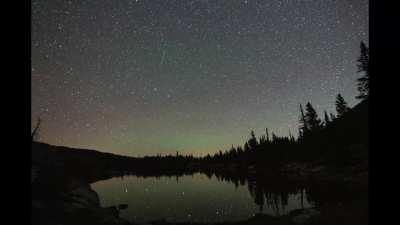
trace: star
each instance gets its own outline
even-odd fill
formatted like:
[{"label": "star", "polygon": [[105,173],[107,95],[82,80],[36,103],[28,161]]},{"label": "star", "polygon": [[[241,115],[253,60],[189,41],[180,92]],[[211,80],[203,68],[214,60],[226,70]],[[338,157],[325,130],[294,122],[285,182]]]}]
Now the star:
[{"label": "star", "polygon": [[[55,4],[50,1],[33,0],[31,34],[32,109],[31,118],[43,117],[42,141],[51,144],[85,148],[131,156],[140,156],[161,154],[174,154],[177,149],[184,149],[182,154],[212,154],[220,150],[243,144],[250,129],[261,135],[267,127],[278,135],[287,135],[287,127],[292,127],[293,135],[297,136],[298,117],[298,103],[310,102],[319,106],[321,117],[324,110],[334,112],[334,96],[340,92],[350,106],[355,105],[357,92],[356,81],[358,77],[356,64],[360,41],[368,42],[368,1],[328,1],[323,4],[319,1],[282,1],[278,0],[262,1],[241,0],[236,4],[227,1],[154,1],[122,0],[115,2],[89,0],[81,1],[61,1]],[[48,109],[44,115],[42,109]]]}]

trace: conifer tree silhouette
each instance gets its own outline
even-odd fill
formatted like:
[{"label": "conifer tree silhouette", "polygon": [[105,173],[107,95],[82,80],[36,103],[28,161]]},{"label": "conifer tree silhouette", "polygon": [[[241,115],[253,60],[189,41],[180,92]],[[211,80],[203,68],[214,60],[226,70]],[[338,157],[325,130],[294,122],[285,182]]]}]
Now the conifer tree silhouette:
[{"label": "conifer tree silhouette", "polygon": [[304,111],[302,106],[300,103],[300,117],[299,124],[300,122],[299,133],[299,137],[302,138],[308,134],[309,129],[306,119]]},{"label": "conifer tree silhouette", "polygon": [[347,102],[344,99],[339,93],[336,98],[335,106],[336,104],[337,117],[340,117],[348,111],[351,109],[347,106]]},{"label": "conifer tree silhouette", "polygon": [[253,130],[251,132],[251,137],[248,141],[249,146],[251,150],[255,150],[257,147],[258,143]]},{"label": "conifer tree silhouette", "polygon": [[331,123],[331,121],[326,110],[324,112],[324,125],[327,126]]},{"label": "conifer tree silhouette", "polygon": [[310,131],[317,131],[321,129],[321,121],[318,117],[318,115],[313,107],[309,101],[306,105],[306,112],[305,117],[306,123],[308,126]]}]

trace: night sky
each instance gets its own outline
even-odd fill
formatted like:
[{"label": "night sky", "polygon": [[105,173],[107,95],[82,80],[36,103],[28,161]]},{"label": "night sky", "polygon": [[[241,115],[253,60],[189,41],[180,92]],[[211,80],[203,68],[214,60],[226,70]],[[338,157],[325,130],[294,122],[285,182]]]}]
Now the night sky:
[{"label": "night sky", "polygon": [[202,155],[228,149],[232,145],[243,144],[252,128],[259,137],[267,128],[279,135],[297,134],[300,103],[311,102],[321,117],[324,109],[334,113],[335,96],[340,92],[351,107],[359,101],[354,98],[357,94],[356,79],[362,74],[357,74],[357,61],[360,40],[368,43],[368,0],[362,0],[134,0],[32,0],[32,124],[41,114],[42,122],[39,140],[51,144],[91,149],[133,156],[175,154],[177,150],[182,154]]}]

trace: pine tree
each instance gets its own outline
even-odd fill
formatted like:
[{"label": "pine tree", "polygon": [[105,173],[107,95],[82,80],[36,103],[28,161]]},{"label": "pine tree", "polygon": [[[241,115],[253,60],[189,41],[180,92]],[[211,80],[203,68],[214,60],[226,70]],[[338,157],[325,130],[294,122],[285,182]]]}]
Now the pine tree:
[{"label": "pine tree", "polygon": [[369,94],[369,50],[367,46],[366,46],[364,42],[360,42],[360,55],[358,59],[359,64],[357,65],[358,69],[357,73],[358,72],[364,72],[363,76],[357,79],[358,83],[358,87],[359,95],[355,97],[358,99],[367,99]]},{"label": "pine tree", "polygon": [[348,111],[349,111],[350,108],[347,106],[347,102],[344,99],[340,94],[338,94],[336,100],[335,104],[336,104],[337,117],[340,117]]},{"label": "pine tree", "polygon": [[308,125],[308,129],[311,131],[317,131],[321,129],[322,125],[321,121],[318,117],[318,115],[313,107],[309,101],[306,105],[306,112],[305,116],[306,124]]},{"label": "pine tree", "polygon": [[251,150],[255,150],[258,144],[257,140],[255,136],[254,131],[251,131],[251,137],[248,141],[249,146]]},{"label": "pine tree", "polygon": [[325,126],[328,126],[331,122],[331,121],[326,110],[324,112],[324,122]]},{"label": "pine tree", "polygon": [[302,105],[300,103],[300,118],[299,123],[300,121],[299,133],[299,137],[302,138],[308,134],[309,129],[304,112]]},{"label": "pine tree", "polygon": [[295,138],[294,140],[294,137],[291,132],[289,128],[289,140],[292,142],[294,142]]}]

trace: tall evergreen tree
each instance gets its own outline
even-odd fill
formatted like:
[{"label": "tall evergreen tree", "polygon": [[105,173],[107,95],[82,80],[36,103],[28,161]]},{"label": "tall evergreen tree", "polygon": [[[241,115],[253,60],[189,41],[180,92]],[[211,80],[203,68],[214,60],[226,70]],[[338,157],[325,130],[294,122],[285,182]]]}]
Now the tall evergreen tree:
[{"label": "tall evergreen tree", "polygon": [[300,121],[299,133],[299,137],[302,138],[306,135],[308,134],[309,129],[306,119],[304,111],[302,106],[300,103],[300,116],[299,123]]},{"label": "tall evergreen tree", "polygon": [[345,113],[351,109],[347,106],[347,102],[344,99],[339,93],[336,98],[336,102],[335,102],[337,114],[337,117],[341,117]]},{"label": "tall evergreen tree", "polygon": [[369,50],[367,46],[366,46],[364,42],[360,42],[360,55],[358,59],[359,64],[357,65],[358,69],[357,73],[358,72],[363,72],[364,74],[363,76],[357,79],[358,83],[358,87],[359,95],[355,97],[358,99],[367,99],[369,94]]},{"label": "tall evergreen tree", "polygon": [[317,131],[321,129],[322,125],[321,121],[318,116],[318,115],[313,107],[309,101],[306,105],[306,112],[305,116],[306,124],[307,124],[310,131]]}]

